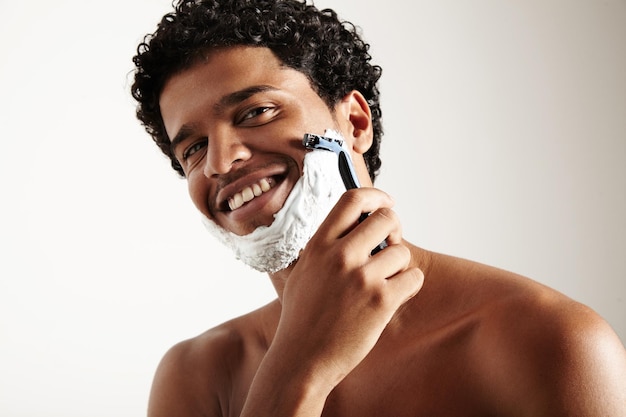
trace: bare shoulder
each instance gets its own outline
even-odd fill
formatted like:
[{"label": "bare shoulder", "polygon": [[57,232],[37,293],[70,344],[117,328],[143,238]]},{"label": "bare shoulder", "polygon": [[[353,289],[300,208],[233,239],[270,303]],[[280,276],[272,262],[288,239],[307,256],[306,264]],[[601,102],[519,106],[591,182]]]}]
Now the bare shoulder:
[{"label": "bare shoulder", "polygon": [[549,289],[530,285],[517,297],[510,297],[506,301],[494,306],[482,330],[484,345],[488,351],[498,353],[482,363],[487,367],[486,375],[494,376],[491,382],[493,390],[501,390],[504,397],[509,399],[508,404],[522,404],[532,415],[561,416],[617,416],[626,415],[626,352],[620,340],[606,321],[590,308]]},{"label": "bare shoulder", "polygon": [[241,376],[242,369],[252,360],[251,353],[259,350],[255,345],[258,341],[258,323],[272,306],[268,305],[260,309],[217,326],[195,337],[179,342],[168,350],[161,360],[155,374],[149,400],[148,415],[152,417],[169,416],[219,416],[228,415],[229,397]]},{"label": "bare shoulder", "polygon": [[471,367],[476,376],[476,383],[481,387],[486,400],[493,403],[495,414],[502,415],[566,416],[626,416],[626,351],[621,341],[606,321],[590,308],[544,285],[509,272],[459,259],[450,271],[468,270],[468,278],[461,286],[478,300],[472,308],[479,324],[470,349]]}]

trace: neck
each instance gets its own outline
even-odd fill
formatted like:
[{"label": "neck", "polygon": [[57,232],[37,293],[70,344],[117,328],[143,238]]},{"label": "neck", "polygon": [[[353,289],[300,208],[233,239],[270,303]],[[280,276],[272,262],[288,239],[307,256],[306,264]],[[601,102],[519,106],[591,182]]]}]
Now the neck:
[{"label": "neck", "polygon": [[297,262],[297,260],[286,268],[282,270],[278,271],[274,273],[267,273],[275,289],[278,296],[279,301],[282,303],[283,294],[284,288],[288,278],[295,266]]}]

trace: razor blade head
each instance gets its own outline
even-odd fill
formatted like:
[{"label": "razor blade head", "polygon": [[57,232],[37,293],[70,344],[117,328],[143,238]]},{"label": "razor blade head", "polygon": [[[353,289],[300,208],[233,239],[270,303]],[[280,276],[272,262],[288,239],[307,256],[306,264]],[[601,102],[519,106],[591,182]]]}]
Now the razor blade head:
[{"label": "razor blade head", "polygon": [[306,133],[303,138],[303,145],[308,149],[322,149],[332,151],[336,151],[338,145],[339,149],[343,144],[342,140],[314,134]]}]

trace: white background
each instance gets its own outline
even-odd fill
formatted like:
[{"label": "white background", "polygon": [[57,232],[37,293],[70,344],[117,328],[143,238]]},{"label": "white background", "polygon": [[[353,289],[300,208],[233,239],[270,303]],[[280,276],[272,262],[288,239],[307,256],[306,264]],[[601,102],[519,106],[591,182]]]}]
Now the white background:
[{"label": "white background", "polygon": [[[0,254],[0,416],[143,416],[152,376],[160,357],[172,344],[267,302],[275,296],[268,278],[232,261],[231,255],[209,239],[187,198],[184,181],[178,178],[134,117],[134,104],[128,94],[135,46],[169,8],[170,0],[48,1],[0,1],[0,37],[1,249]],[[625,271],[626,260],[626,2],[622,0],[429,1],[327,0],[317,4],[333,7],[362,28],[376,62],[385,67],[381,83],[386,131],[383,148],[383,170],[377,185],[395,196],[407,238],[418,246],[487,263],[527,275],[593,307],[613,325],[622,339],[626,339]]]}]

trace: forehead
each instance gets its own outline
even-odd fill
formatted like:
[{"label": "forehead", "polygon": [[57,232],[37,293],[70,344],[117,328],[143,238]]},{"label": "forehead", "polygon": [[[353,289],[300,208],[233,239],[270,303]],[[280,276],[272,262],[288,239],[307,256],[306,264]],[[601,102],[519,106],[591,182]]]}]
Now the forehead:
[{"label": "forehead", "polygon": [[184,122],[182,119],[190,116],[190,112],[201,109],[206,112],[208,106],[215,107],[223,98],[236,92],[245,90],[255,86],[268,86],[298,97],[306,97],[314,93],[307,76],[298,71],[283,65],[269,48],[237,46],[213,50],[189,68],[173,75],[165,83],[159,100],[162,116],[169,134],[170,127]]}]

